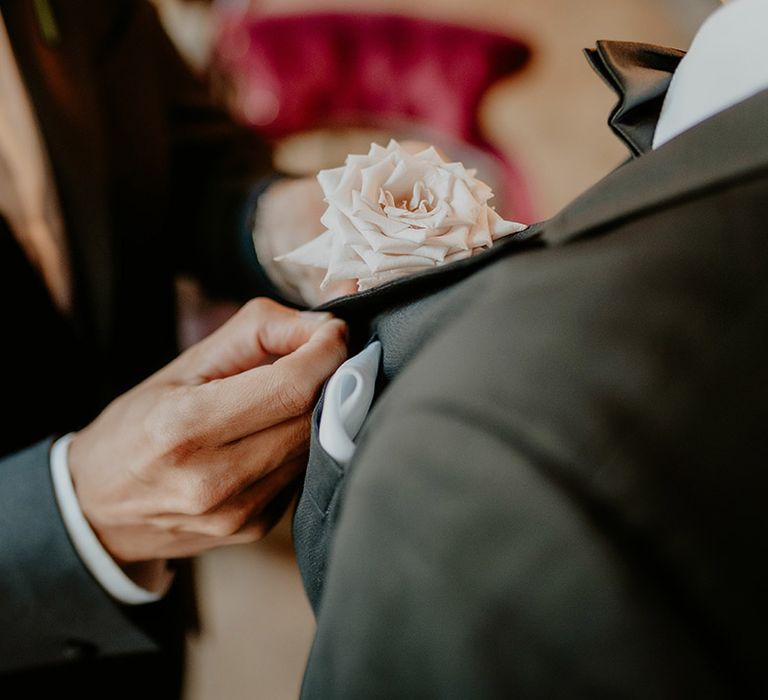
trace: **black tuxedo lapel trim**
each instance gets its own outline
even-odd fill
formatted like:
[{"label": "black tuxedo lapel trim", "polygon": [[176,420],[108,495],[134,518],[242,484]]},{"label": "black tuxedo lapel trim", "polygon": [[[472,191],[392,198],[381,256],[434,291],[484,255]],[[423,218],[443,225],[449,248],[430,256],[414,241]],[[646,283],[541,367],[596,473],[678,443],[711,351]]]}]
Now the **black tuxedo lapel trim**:
[{"label": "black tuxedo lapel trim", "polygon": [[768,90],[766,90],[683,133],[660,148],[626,164],[611,173],[563,210],[546,225],[543,231],[544,240],[550,244],[561,244],[597,231],[618,220],[627,219],[672,201],[695,196],[708,189],[768,169]]},{"label": "black tuxedo lapel trim", "polygon": [[638,43],[599,41],[594,49],[585,50],[585,55],[594,69],[619,96],[619,101],[609,118],[608,124],[613,131],[628,147],[634,156],[649,152],[652,148],[653,137],[665,96],[673,75],[685,53],[679,50]]},{"label": "black tuxedo lapel trim", "polygon": [[369,290],[339,298],[320,306],[318,310],[329,311],[353,324],[358,323],[360,319],[370,319],[382,311],[398,304],[416,299],[455,283],[467,277],[506,253],[542,246],[539,236],[541,225],[537,224],[521,232],[499,240],[493,247],[470,258],[414,274],[399,280],[395,280]]},{"label": "black tuxedo lapel trim", "polygon": [[56,22],[57,40],[53,46],[43,34],[35,4],[26,0],[3,0],[2,11],[17,60],[36,111],[54,173],[68,236],[75,281],[75,315],[93,329],[102,346],[107,344],[110,331],[113,280],[108,217],[103,135],[90,54],[93,42],[83,33],[84,23],[76,10],[65,7],[73,2],[48,2]]}]

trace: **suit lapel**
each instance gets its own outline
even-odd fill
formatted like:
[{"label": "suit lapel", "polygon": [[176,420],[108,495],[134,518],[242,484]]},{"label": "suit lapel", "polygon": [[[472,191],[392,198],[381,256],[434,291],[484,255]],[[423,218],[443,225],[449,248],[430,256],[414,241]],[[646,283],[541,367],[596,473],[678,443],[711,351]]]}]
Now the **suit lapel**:
[{"label": "suit lapel", "polygon": [[107,205],[108,198],[104,140],[92,62],[93,43],[84,32],[84,22],[77,12],[64,7],[76,3],[52,0],[38,4],[21,0],[3,0],[2,10],[14,51],[37,115],[54,173],[68,236],[75,279],[75,314],[95,335],[103,348],[109,342],[113,276]]},{"label": "suit lapel", "polygon": [[768,168],[768,90],[763,92],[711,118],[677,137],[660,148],[630,162],[614,171],[567,207],[543,228],[543,239],[551,245],[559,245],[587,235],[605,231],[609,225],[680,199],[693,197],[709,189]]}]

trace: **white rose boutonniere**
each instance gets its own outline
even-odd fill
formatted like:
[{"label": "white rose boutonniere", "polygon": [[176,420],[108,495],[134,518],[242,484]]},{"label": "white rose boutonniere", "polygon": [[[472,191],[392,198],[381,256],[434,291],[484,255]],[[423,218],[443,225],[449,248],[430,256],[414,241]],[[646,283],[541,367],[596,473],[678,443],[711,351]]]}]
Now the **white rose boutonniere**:
[{"label": "white rose boutonniere", "polygon": [[487,202],[494,195],[488,186],[476,178],[476,171],[467,169],[459,162],[446,162],[432,146],[412,154],[393,139],[386,148],[373,144],[367,155],[349,155],[343,167],[321,171],[317,176],[328,206],[320,221],[327,231],[294,251],[275,259],[327,269],[323,286],[335,281],[356,279],[361,291],[398,277],[463,259],[492,246],[495,240],[525,230],[525,225],[503,220]]}]

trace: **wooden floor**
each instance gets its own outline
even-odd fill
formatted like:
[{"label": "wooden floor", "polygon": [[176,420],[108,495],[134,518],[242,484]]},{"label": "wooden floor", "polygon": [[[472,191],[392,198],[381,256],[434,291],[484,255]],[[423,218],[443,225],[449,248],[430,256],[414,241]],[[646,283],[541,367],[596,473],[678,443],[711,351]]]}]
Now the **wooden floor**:
[{"label": "wooden floor", "polygon": [[[328,9],[397,11],[506,31],[525,38],[535,48],[536,60],[524,75],[496,88],[484,104],[484,123],[493,140],[522,164],[532,185],[535,207],[541,218],[551,214],[618,164],[627,154],[604,126],[614,98],[582,59],[579,50],[602,38],[646,41],[685,48],[703,13],[717,3],[713,0],[670,0],[671,12],[661,0],[423,0],[416,4],[410,0],[259,0],[259,11],[270,13]],[[200,637],[189,641],[190,659],[186,697],[190,700],[285,700],[296,697],[313,632],[313,619],[301,589],[285,523],[275,535],[262,545],[219,551],[201,558],[197,564],[204,630]]]}]

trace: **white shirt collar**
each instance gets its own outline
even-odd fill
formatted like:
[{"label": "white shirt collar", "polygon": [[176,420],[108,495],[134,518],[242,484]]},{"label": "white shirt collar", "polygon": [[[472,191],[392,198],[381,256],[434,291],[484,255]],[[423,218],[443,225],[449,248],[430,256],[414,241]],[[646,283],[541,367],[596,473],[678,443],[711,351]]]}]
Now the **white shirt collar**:
[{"label": "white shirt collar", "polygon": [[768,88],[768,0],[734,0],[715,11],[704,23],[697,34],[688,53],[676,71],[666,97],[654,137],[653,148],[657,148],[692,127],[722,111]]}]

